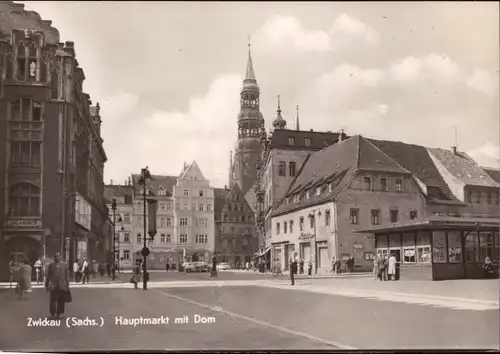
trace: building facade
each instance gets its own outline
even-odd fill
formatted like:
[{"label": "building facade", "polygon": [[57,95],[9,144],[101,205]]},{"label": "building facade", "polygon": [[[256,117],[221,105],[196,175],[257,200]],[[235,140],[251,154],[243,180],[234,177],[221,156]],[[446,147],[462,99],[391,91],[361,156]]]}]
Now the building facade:
[{"label": "building facade", "polygon": [[152,241],[148,235],[144,235],[143,189],[137,182],[140,175],[132,175],[133,197],[133,210],[131,232],[132,265],[142,259],[141,250],[144,246],[144,237],[147,237],[147,242],[150,253],[148,260],[148,269],[165,269],[167,263],[178,269],[186,261],[202,261],[209,262],[214,253],[215,239],[214,205],[214,189],[203,175],[196,162],[185,164],[179,177],[154,175],[152,180],[148,180],[146,188],[147,199],[156,200],[158,204],[157,217],[157,233]]},{"label": "building facade", "polygon": [[255,216],[252,209],[246,200],[244,195],[236,182],[231,189],[216,189],[215,208],[215,254],[219,262],[227,262],[232,268],[252,261],[254,256],[258,249],[258,239],[255,230]]},{"label": "building facade", "polygon": [[100,132],[101,119],[98,104],[93,108],[89,95],[81,91],[85,76],[77,61],[73,42],[60,43],[58,31],[36,13],[24,10],[24,5],[4,1],[0,6],[0,116],[0,158],[3,162],[0,166],[0,224],[1,276],[6,279],[8,261],[27,256],[32,264],[40,256],[52,257],[59,251],[64,259],[71,262],[79,251],[94,259],[103,259],[108,251],[106,239],[109,235],[108,214],[104,201],[103,169],[107,158],[103,148]]}]

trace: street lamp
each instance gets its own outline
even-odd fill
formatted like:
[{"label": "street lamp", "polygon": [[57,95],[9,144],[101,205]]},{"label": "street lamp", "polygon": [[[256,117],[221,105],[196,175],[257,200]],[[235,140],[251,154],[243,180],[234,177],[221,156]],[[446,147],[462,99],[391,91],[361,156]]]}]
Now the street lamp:
[{"label": "street lamp", "polygon": [[315,273],[316,275],[318,270],[317,259],[317,248],[316,221],[316,210],[319,217],[321,216],[321,211],[316,209],[315,209],[310,212],[309,217],[312,221],[314,229],[314,239],[313,237],[314,242],[314,246],[313,253],[314,251],[314,256],[313,261],[314,259],[314,265]]},{"label": "street lamp", "polygon": [[[120,252],[120,245],[121,241],[120,239],[120,235],[118,235],[118,264],[117,268],[118,274],[120,271],[120,265],[121,261]],[[122,225],[120,231],[123,233],[125,229],[124,228]],[[121,217],[119,217],[119,222],[122,222]]]},{"label": "street lamp", "polygon": [[117,207],[115,198],[112,199],[113,220],[113,250],[112,269],[112,280],[115,280],[116,278],[115,262],[116,262],[116,213],[116,209]]},{"label": "street lamp", "polygon": [[148,167],[141,169],[141,174],[138,181],[138,184],[143,186],[143,211],[144,215],[143,216],[144,238],[144,244],[141,253],[143,257],[143,290],[147,290],[148,273],[147,272],[147,258],[150,252],[147,246],[147,242],[146,213],[146,195],[147,181],[148,179],[152,180],[152,177],[149,171]]}]

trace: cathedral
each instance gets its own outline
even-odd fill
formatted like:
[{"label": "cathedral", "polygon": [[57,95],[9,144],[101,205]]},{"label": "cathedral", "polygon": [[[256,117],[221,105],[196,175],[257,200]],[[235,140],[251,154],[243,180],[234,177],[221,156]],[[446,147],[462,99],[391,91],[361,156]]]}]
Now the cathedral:
[{"label": "cathedral", "polygon": [[261,152],[260,138],[265,132],[264,120],[259,108],[260,90],[256,79],[251,56],[250,43],[249,48],[246,73],[242,88],[240,94],[240,111],[237,118],[238,122],[238,136],[234,154],[231,153],[230,166],[229,186],[232,187],[235,182],[239,187],[249,205],[253,208],[255,204],[255,200],[253,187],[257,178],[257,174],[256,165]]}]

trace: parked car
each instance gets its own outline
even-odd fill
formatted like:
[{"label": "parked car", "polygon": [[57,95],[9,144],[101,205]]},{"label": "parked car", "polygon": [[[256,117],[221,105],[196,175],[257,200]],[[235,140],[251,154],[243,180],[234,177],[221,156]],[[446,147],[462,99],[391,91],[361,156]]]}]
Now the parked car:
[{"label": "parked car", "polygon": [[198,272],[207,272],[209,271],[209,267],[207,262],[194,262],[195,268],[197,273]]},{"label": "parked car", "polygon": [[189,272],[196,272],[196,267],[194,263],[192,262],[186,262],[184,263],[183,263],[182,267],[184,271],[184,272],[188,273]]},{"label": "parked car", "polygon": [[229,270],[230,268],[229,264],[225,262],[220,262],[222,263],[217,264],[217,267],[216,265],[217,270]]}]

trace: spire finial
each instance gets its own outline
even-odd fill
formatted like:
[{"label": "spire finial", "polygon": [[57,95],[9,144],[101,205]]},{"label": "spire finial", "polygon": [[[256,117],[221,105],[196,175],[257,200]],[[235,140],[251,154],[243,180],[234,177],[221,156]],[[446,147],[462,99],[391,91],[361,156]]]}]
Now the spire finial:
[{"label": "spire finial", "polygon": [[249,33],[247,37],[248,43],[249,52],[251,49],[251,37]]},{"label": "spire finial", "polygon": [[286,125],[286,122],[281,115],[280,100],[280,95],[278,95],[278,103],[277,116],[273,122],[273,127],[276,128],[280,129],[284,129]]},{"label": "spire finial", "polygon": [[277,96],[278,100],[278,108],[277,112],[281,112],[280,105],[280,95]]},{"label": "spire finial", "polygon": [[255,81],[256,80],[255,76],[251,54],[251,50],[250,35],[248,35],[248,57],[246,75],[245,80],[251,80]]},{"label": "spire finial", "polygon": [[296,108],[297,113],[296,118],[296,130],[298,131],[300,130],[299,117],[299,105],[297,105]]}]

